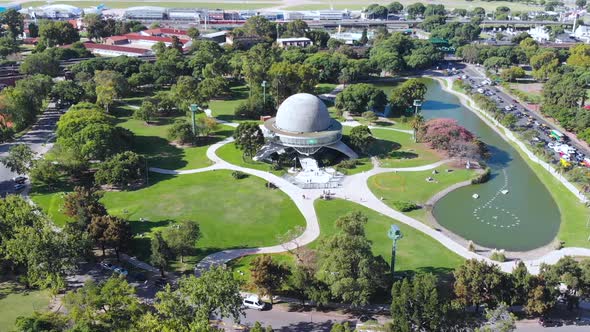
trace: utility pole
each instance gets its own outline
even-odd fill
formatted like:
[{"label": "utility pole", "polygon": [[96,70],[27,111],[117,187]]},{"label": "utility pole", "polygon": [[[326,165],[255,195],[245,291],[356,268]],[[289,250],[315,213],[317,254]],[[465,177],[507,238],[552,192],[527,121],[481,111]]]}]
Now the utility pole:
[{"label": "utility pole", "polygon": [[263,88],[263,105],[265,108],[266,96],[266,91],[267,81],[265,80],[264,79],[261,85]]}]

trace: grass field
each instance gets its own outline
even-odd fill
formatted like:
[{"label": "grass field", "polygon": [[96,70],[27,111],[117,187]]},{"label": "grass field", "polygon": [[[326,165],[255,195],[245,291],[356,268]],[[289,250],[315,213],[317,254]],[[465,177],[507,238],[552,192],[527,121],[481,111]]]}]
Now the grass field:
[{"label": "grass field", "polygon": [[[170,176],[152,173],[150,177],[151,186],[136,191],[118,192],[107,192],[102,200],[110,214],[121,216],[131,221],[134,234],[143,234],[147,235],[156,229],[164,227],[180,220],[191,220],[199,223],[203,235],[198,244],[198,251],[195,256],[201,257],[209,253],[230,248],[243,248],[272,245],[278,242],[276,236],[282,234],[296,226],[305,226],[304,218],[287,195],[278,190],[266,189],[264,180],[252,176],[236,181],[231,175],[231,171],[219,170],[190,175]],[[149,240],[145,237],[136,238],[140,249],[139,256],[145,258],[149,253],[147,247]],[[140,218],[148,219],[140,223]]]},{"label": "grass field", "polygon": [[[228,143],[216,150],[217,156],[226,161],[232,164],[248,168],[250,168],[268,172],[271,172],[270,168],[270,164],[262,162],[258,162],[251,159],[247,161],[243,158],[243,154],[241,150],[237,149],[234,143]],[[272,173],[277,174],[281,174],[281,171],[272,171]]]},{"label": "grass field", "polygon": [[119,107],[114,114],[117,116],[118,125],[131,131],[135,134],[135,138],[133,150],[148,157],[148,167],[156,167],[170,169],[190,169],[206,167],[213,163],[206,157],[206,151],[210,145],[223,139],[229,136],[233,133],[233,128],[229,126],[220,125],[218,129],[208,137],[202,139],[197,145],[192,147],[182,148],[171,145],[167,137],[167,132],[175,120],[185,117],[163,117],[157,118],[148,125],[143,121],[132,118],[131,109],[124,107]]},{"label": "grass field", "polygon": [[52,190],[39,186],[33,186],[29,196],[36,205],[58,226],[64,226],[70,219],[62,212],[65,194],[70,190],[65,191],[61,190],[57,191]]},{"label": "grass field", "polygon": [[[474,174],[473,170],[455,169],[449,173],[446,171],[448,167],[443,166],[438,168],[439,174],[432,174],[432,170],[417,172],[408,172],[384,173],[372,176],[368,180],[368,185],[372,192],[378,197],[383,197],[384,202],[395,210],[393,203],[396,201],[410,201],[420,205],[424,204],[433,196],[437,193],[454,184],[471,179]],[[423,208],[406,213],[408,215],[426,223],[426,212]],[[427,177],[432,177],[436,182],[426,182]]]},{"label": "grass field", "polygon": [[47,310],[50,298],[47,291],[25,290],[14,282],[0,282],[0,331],[5,332],[13,330],[16,318],[20,316],[29,316],[35,311]]},{"label": "grass field", "polygon": [[446,273],[463,262],[461,258],[430,237],[402,223],[367,208],[351,202],[342,200],[316,200],[315,205],[320,224],[320,237],[310,245],[316,248],[321,240],[336,232],[335,221],[341,216],[353,211],[359,211],[368,217],[368,222],[365,228],[366,235],[372,242],[372,250],[377,255],[382,255],[388,263],[391,258],[391,240],[386,236],[391,224],[398,224],[404,236],[398,243],[396,263],[396,271],[418,272]]},{"label": "grass field", "polygon": [[379,139],[376,144],[373,153],[379,155],[385,152],[385,155],[380,160],[381,166],[387,168],[410,167],[431,164],[441,159],[439,155],[433,150],[424,144],[420,143],[414,143],[412,135],[406,133],[382,129],[373,129],[372,131],[375,137]]}]

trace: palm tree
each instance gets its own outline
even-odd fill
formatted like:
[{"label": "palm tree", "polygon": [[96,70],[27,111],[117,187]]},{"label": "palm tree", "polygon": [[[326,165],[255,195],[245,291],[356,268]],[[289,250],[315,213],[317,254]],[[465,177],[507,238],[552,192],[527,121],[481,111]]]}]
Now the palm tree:
[{"label": "palm tree", "polygon": [[424,118],[421,114],[417,114],[410,120],[410,124],[414,131],[414,141],[418,143],[418,136],[417,138],[418,133],[422,128],[424,125]]}]

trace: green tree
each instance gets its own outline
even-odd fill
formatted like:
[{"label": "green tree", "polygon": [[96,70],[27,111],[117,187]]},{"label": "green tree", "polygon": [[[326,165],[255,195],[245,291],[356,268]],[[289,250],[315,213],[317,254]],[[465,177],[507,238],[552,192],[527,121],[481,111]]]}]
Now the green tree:
[{"label": "green tree", "polygon": [[280,36],[284,38],[289,37],[305,37],[306,35],[309,31],[309,27],[305,21],[298,19],[286,23],[285,27],[285,31]]},{"label": "green tree", "polygon": [[200,36],[200,32],[197,28],[193,27],[189,27],[191,28],[187,29],[187,34],[191,39],[195,40]]},{"label": "green tree", "polygon": [[501,75],[502,79],[506,81],[512,82],[516,80],[518,78],[523,78],[525,75],[525,70],[520,67],[516,66],[512,66],[512,67],[502,70]]},{"label": "green tree", "polygon": [[163,232],[163,237],[170,248],[179,257],[182,264],[184,261],[184,257],[189,254],[196,248],[197,242],[201,237],[201,232],[198,223],[193,221],[183,220],[176,224],[168,227]]},{"label": "green tree", "polygon": [[58,21],[48,20],[41,23],[39,29],[39,43],[47,47],[52,47],[61,45],[70,44],[80,40],[80,36],[78,32],[69,22],[65,21]]},{"label": "green tree", "polygon": [[396,1],[387,5],[387,7],[390,13],[398,14],[399,13],[404,9],[404,7],[400,2]]},{"label": "green tree", "polygon": [[486,309],[486,321],[482,327],[475,330],[478,332],[510,332],[515,331],[516,327],[515,323],[517,318],[509,311],[509,307],[504,302],[497,307],[493,309]]},{"label": "green tree", "polygon": [[336,220],[337,232],[320,243],[320,260],[322,264],[319,270],[318,278],[327,284],[333,297],[355,306],[367,304],[372,296],[382,289],[387,287],[388,267],[381,256],[373,256],[370,242],[366,237],[364,228],[368,221],[367,217],[358,212],[352,212]]},{"label": "green tree", "polygon": [[406,113],[409,109],[413,112],[412,106],[415,100],[423,100],[426,93],[427,89],[426,85],[418,79],[409,79],[396,88],[391,92],[390,99],[391,108],[393,115],[398,115]]},{"label": "green tree", "polygon": [[431,274],[419,274],[410,279],[405,278],[401,281],[397,281],[393,284],[392,291],[391,315],[393,320],[392,331],[437,331],[442,330],[442,323],[445,317],[447,309],[447,305],[439,295],[437,288],[437,278]]},{"label": "green tree", "polygon": [[172,253],[169,246],[164,239],[161,232],[157,231],[153,235],[151,239],[151,251],[150,262],[161,271],[161,277],[165,277],[165,270],[168,266],[169,263],[172,256]]},{"label": "green tree", "polygon": [[143,157],[132,151],[125,151],[111,156],[98,166],[98,169],[95,174],[95,182],[99,184],[105,184],[124,187],[136,181],[143,179],[145,172],[145,161]]},{"label": "green tree", "polygon": [[102,194],[91,188],[87,188],[79,186],[75,186],[74,191],[65,196],[63,208],[65,215],[71,218],[85,229],[94,217],[98,217],[107,215],[106,209],[100,201]]},{"label": "green tree", "polygon": [[590,45],[584,44],[576,44],[570,48],[570,54],[567,60],[568,65],[586,68],[590,68]]},{"label": "green tree", "polygon": [[502,125],[503,125],[509,128],[513,128],[514,126],[518,121],[518,119],[514,114],[510,113],[503,117],[501,121]]},{"label": "green tree", "polygon": [[383,112],[387,103],[387,97],[381,89],[377,88],[372,85],[364,83],[360,83],[358,84],[353,84],[346,87],[342,92],[337,95],[335,102],[335,106],[339,109],[343,111],[355,114],[361,114],[367,111],[379,112],[379,113]]},{"label": "green tree", "polygon": [[64,298],[64,302],[65,306],[68,310],[68,317],[74,322],[76,326],[84,330],[94,331],[101,330],[120,331],[132,329],[134,323],[140,316],[142,312],[146,310],[135,295],[135,288],[124,279],[117,276],[113,276],[103,283],[98,284],[91,280],[86,282],[83,287],[67,293]]},{"label": "green tree", "polygon": [[59,166],[51,161],[43,159],[39,159],[34,161],[32,168],[28,171],[32,181],[46,185],[51,189],[56,184],[60,181],[61,172]]},{"label": "green tree", "polygon": [[575,3],[578,8],[584,8],[587,4],[587,0],[576,0],[576,2]]},{"label": "green tree", "polygon": [[533,70],[533,75],[536,79],[541,80],[546,80],[554,73],[558,71],[560,64],[556,54],[552,50],[548,50],[532,56],[530,59],[530,63]]},{"label": "green tree", "polygon": [[530,275],[526,266],[523,261],[519,261],[515,267],[512,272],[512,296],[510,301],[512,305],[522,305],[526,304],[528,297],[529,292],[531,291],[532,281],[532,276]]},{"label": "green tree", "polygon": [[466,261],[453,272],[455,279],[454,288],[454,292],[459,303],[465,306],[473,305],[478,310],[480,305],[485,304],[491,307],[495,306],[501,299],[502,286],[505,278],[504,274],[500,271],[498,266],[474,259],[471,259]]},{"label": "green tree", "polygon": [[[585,279],[583,271],[577,261],[569,256],[567,256],[560,259],[556,264],[552,265],[542,264],[540,268],[540,275],[546,282],[548,288],[554,297],[563,296],[567,303],[567,306],[570,310],[579,305],[580,296],[583,295],[583,291],[585,288]],[[565,290],[563,290],[563,286],[565,286]]]},{"label": "green tree", "polygon": [[350,144],[358,151],[362,153],[367,153],[372,145],[375,141],[375,137],[373,135],[371,131],[367,126],[362,125],[358,126],[352,128],[349,135]]},{"label": "green tree", "polygon": [[5,166],[12,172],[18,174],[26,174],[30,169],[32,165],[36,155],[27,144],[17,144],[10,147],[8,151],[8,156],[1,159],[0,162]]},{"label": "green tree", "polygon": [[406,6],[406,13],[408,14],[409,18],[414,19],[419,16],[423,15],[426,9],[426,6],[419,2]]},{"label": "green tree", "polygon": [[35,53],[31,54],[24,59],[21,64],[19,69],[21,73],[28,75],[38,74],[42,74],[47,75],[53,77],[57,76],[59,72],[59,61],[53,57],[47,52],[42,52],[40,53]]},{"label": "green tree", "polygon": [[280,289],[286,282],[289,275],[289,270],[280,263],[275,263],[270,255],[262,255],[257,257],[250,263],[250,270],[252,283],[262,295],[267,295],[269,298],[272,305],[273,302],[273,294]]},{"label": "green tree", "polygon": [[318,78],[319,74],[317,70],[309,65],[305,64],[292,64],[284,61],[275,63],[272,65],[268,74],[271,79],[271,84],[275,99],[280,103],[285,99],[290,96],[297,93],[313,93],[315,86],[318,82]]},{"label": "green tree", "polygon": [[0,14],[0,23],[6,26],[9,33],[9,37],[15,39],[23,33],[24,29],[24,16],[14,9],[8,9]]},{"label": "green tree", "polygon": [[264,137],[262,132],[258,124],[254,122],[241,122],[234,132],[233,136],[235,140],[235,146],[239,149],[243,151],[244,157],[252,158],[259,149],[264,143]]},{"label": "green tree", "polygon": [[139,108],[135,110],[133,114],[134,118],[144,121],[145,123],[149,123],[151,119],[155,116],[157,112],[157,108],[156,106],[152,101],[148,100],[144,100]]},{"label": "green tree", "polygon": [[192,131],[192,126],[187,120],[181,119],[177,119],[173,124],[168,130],[167,137],[173,141],[177,141],[181,144],[186,144],[194,141],[195,136]]},{"label": "green tree", "polygon": [[65,106],[68,106],[80,102],[84,94],[84,90],[80,84],[74,81],[66,80],[62,80],[54,84],[51,91],[50,96],[55,99]]},{"label": "green tree", "polygon": [[19,51],[19,45],[12,37],[8,36],[3,36],[5,37],[0,37],[0,56],[5,57],[11,54],[15,53]]},{"label": "green tree", "polygon": [[18,331],[23,331],[36,332],[47,331],[51,332],[56,331],[65,331],[67,328],[67,317],[61,313],[55,312],[44,312],[36,311],[30,316],[21,316],[17,317],[15,324]]}]

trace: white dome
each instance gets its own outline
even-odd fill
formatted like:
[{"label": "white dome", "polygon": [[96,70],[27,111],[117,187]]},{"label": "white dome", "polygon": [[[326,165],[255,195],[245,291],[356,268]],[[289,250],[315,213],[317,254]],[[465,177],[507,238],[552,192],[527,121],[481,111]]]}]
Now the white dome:
[{"label": "white dome", "polygon": [[289,97],[279,106],[276,117],[276,127],[282,130],[290,132],[299,133],[316,132],[323,131],[329,128],[332,122],[330,115],[324,103],[317,97],[313,95],[305,93],[299,93]]}]

